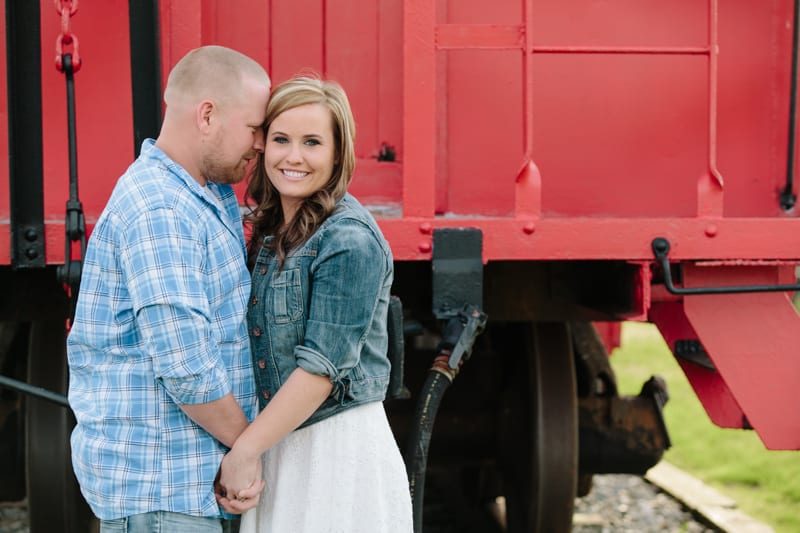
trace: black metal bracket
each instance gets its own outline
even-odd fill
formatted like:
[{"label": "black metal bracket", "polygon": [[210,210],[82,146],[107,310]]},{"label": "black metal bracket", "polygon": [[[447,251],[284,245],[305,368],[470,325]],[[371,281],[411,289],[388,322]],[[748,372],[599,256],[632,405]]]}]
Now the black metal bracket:
[{"label": "black metal bracket", "polygon": [[390,378],[388,389],[386,395],[386,399],[407,399],[411,397],[411,393],[404,383],[404,366],[405,348],[402,302],[399,297],[391,295],[389,302],[387,316],[388,347],[387,354],[391,364]]},{"label": "black metal bracket", "polygon": [[161,125],[161,117],[162,104],[160,66],[158,0],[129,0],[129,18],[132,94],[134,139],[134,155],[138,157],[144,139],[157,136]]},{"label": "black metal bracket", "polygon": [[12,0],[5,3],[6,47],[8,112],[10,228],[11,238],[11,264],[14,269],[37,269],[46,267],[43,194],[42,100],[41,85],[40,2]]},{"label": "black metal bracket", "polygon": [[758,292],[777,292],[796,291],[800,290],[800,283],[783,285],[762,285],[740,286],[698,287],[687,288],[683,287],[677,287],[673,284],[668,255],[670,248],[670,243],[666,238],[658,237],[651,242],[651,246],[655,257],[662,267],[664,279],[664,285],[671,294],[682,295],[721,294]]},{"label": "black metal bracket", "polygon": [[472,305],[482,309],[483,282],[482,239],[481,230],[476,228],[440,228],[433,231],[432,266],[433,281],[432,310],[437,319],[448,319],[457,315],[465,305]]}]

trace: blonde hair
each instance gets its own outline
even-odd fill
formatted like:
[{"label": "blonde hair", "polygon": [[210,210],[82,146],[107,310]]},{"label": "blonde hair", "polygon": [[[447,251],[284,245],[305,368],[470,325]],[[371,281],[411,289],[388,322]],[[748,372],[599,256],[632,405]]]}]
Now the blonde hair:
[{"label": "blonde hair", "polygon": [[263,67],[253,59],[235,50],[223,46],[209,45],[192,50],[179,60],[169,74],[164,94],[164,100],[167,106],[174,105],[187,101],[193,103],[206,99],[212,100],[217,103],[240,102],[244,96],[244,81],[250,79],[269,85],[270,79]]},{"label": "blonde hair", "polygon": [[264,155],[260,153],[254,174],[248,185],[245,196],[246,202],[255,204],[252,212],[244,218],[252,225],[252,236],[248,246],[251,256],[257,253],[263,237],[270,235],[275,237],[271,245],[275,249],[281,266],[288,253],[308,240],[324,220],[332,214],[338,201],[344,196],[351,181],[355,165],[355,124],[348,98],[343,88],[337,82],[304,75],[290,79],[276,86],[271,95],[267,108],[265,130],[283,112],[306,104],[321,104],[330,110],[335,148],[334,164],[331,176],[322,188],[304,200],[292,220],[285,226],[279,193],[270,182],[264,167]]}]

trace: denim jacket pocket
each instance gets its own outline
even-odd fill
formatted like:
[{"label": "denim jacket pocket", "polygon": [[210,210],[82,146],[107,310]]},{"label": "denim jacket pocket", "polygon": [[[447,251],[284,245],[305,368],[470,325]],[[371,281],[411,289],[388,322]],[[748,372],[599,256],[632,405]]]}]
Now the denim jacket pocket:
[{"label": "denim jacket pocket", "polygon": [[301,273],[299,268],[286,269],[276,273],[270,283],[270,288],[272,303],[273,320],[278,324],[284,324],[293,321],[300,320],[303,316],[303,303],[301,277]]}]

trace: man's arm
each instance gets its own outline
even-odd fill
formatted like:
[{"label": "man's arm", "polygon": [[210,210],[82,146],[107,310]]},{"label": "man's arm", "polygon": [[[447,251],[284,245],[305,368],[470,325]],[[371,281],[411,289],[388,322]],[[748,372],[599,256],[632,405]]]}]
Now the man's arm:
[{"label": "man's arm", "polygon": [[248,425],[248,421],[243,411],[230,392],[223,397],[207,403],[197,404],[183,404],[179,406],[190,418],[227,447],[231,448],[238,437]]}]

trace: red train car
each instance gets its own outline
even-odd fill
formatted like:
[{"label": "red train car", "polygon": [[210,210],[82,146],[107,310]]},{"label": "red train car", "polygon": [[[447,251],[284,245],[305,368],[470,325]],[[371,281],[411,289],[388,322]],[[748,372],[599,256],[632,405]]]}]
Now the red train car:
[{"label": "red train car", "polygon": [[[395,294],[402,307],[392,326],[396,378],[386,407],[400,447],[424,451],[406,456],[416,500],[442,500],[454,513],[416,507],[427,522],[448,531],[493,531],[482,504],[506,496],[508,531],[569,531],[574,497],[588,490],[593,472],[643,472],[658,460],[669,441],[660,413],[667,392],[658,378],[647,382],[638,397],[619,397],[599,323],[646,320],[657,324],[711,419],[722,427],[754,429],[768,449],[800,449],[800,416],[791,408],[800,389],[800,317],[791,302],[800,255],[800,223],[796,209],[797,2],[786,0],[494,0],[295,0],[289,3],[263,0],[109,0],[101,2],[4,0],[0,24],[0,313],[2,499],[28,497],[33,531],[84,531],[88,522],[71,474],[68,450],[71,415],[59,402],[67,384],[64,336],[84,243],[117,178],[136,156],[142,138],[156,136],[162,111],[160,95],[167,70],[188,50],[207,43],[231,46],[261,61],[276,83],[306,68],[341,82],[350,95],[358,127],[357,168],[351,191],[369,206],[391,244],[396,262]],[[442,338],[456,347],[443,372],[429,371]],[[416,411],[428,399],[437,407],[435,428]],[[444,385],[430,377],[450,374]]]}]

